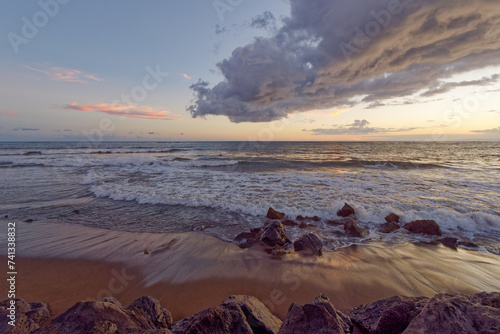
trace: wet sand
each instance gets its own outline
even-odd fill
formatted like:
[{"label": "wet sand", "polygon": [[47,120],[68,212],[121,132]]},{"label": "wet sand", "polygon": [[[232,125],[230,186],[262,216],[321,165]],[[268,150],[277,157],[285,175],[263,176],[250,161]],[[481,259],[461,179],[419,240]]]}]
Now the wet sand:
[{"label": "wet sand", "polygon": [[[500,257],[484,252],[461,250],[452,250],[440,245],[422,245],[406,244],[391,248],[374,246],[354,246],[326,254],[318,258],[293,253],[282,258],[274,257],[258,250],[242,250],[238,246],[197,232],[175,234],[119,232],[73,225],[43,224],[34,222],[17,224],[17,296],[28,301],[41,301],[49,303],[54,315],[60,314],[79,300],[98,299],[106,295],[113,295],[125,305],[141,295],[149,295],[160,300],[161,304],[171,312],[175,321],[190,316],[205,308],[215,306],[232,294],[246,294],[255,296],[264,302],[278,317],[283,318],[291,302],[308,303],[319,293],[325,293],[340,311],[346,311],[358,305],[397,295],[430,297],[437,293],[458,293],[471,294],[482,291],[500,291]],[[8,291],[4,279],[0,284],[1,291]],[[6,234],[0,234],[1,243],[6,244]],[[144,254],[145,249],[151,250],[150,254]]]}]

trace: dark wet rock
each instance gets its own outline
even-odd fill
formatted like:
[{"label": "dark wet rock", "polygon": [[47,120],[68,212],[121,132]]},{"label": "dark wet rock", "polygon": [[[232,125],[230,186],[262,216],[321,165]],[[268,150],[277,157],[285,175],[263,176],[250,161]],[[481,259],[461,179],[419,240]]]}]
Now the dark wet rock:
[{"label": "dark wet rock", "polygon": [[23,222],[30,223],[34,222],[34,219],[28,219]]},{"label": "dark wet rock", "polygon": [[296,217],[297,218],[295,219],[300,221],[306,219],[301,215],[300,215]]},{"label": "dark wet rock", "polygon": [[344,206],[341,210],[340,209],[337,213],[337,215],[343,217],[347,217],[354,214],[355,212],[354,208],[353,208],[349,205],[346,202]]},{"label": "dark wet rock", "polygon": [[400,225],[394,222],[387,222],[389,223],[385,223],[380,226],[380,231],[383,233],[391,233],[399,229],[400,229]]},{"label": "dark wet rock", "polygon": [[285,219],[281,221],[282,224],[286,226],[295,226],[299,225],[298,223],[293,220],[289,219]]},{"label": "dark wet rock", "polygon": [[80,212],[80,210],[75,210],[73,211],[75,214],[79,214]]},{"label": "dark wet rock", "polygon": [[404,225],[404,228],[411,232],[412,233],[417,234],[421,234],[436,235],[441,236],[442,234],[441,230],[438,224],[433,220],[417,220]]},{"label": "dark wet rock", "polygon": [[339,226],[344,225],[346,221],[344,220],[328,220],[326,223],[330,225]]},{"label": "dark wet rock", "polygon": [[54,319],[49,326],[39,333],[77,334],[92,333],[128,333],[171,333],[168,329],[172,322],[171,316],[169,312],[161,307],[158,301],[150,297],[145,296],[139,298],[134,301],[125,309],[112,302],[95,302],[91,301],[85,302],[79,302],[65,312]]},{"label": "dark wet rock", "polygon": [[337,334],[352,333],[352,325],[348,317],[336,310],[328,298],[324,295],[320,295],[309,304],[303,306],[293,303],[290,307],[282,326],[278,333],[281,334]]},{"label": "dark wet rock", "polygon": [[352,219],[347,220],[344,225],[344,229],[347,235],[351,237],[365,237],[368,235],[368,231],[357,226],[357,225],[355,220],[351,218]]},{"label": "dark wet rock", "polygon": [[239,244],[239,247],[243,249],[250,248],[253,246],[260,244],[260,245],[265,246],[265,245],[260,239],[254,238],[250,238],[245,241]]},{"label": "dark wet rock", "polygon": [[274,220],[272,221],[268,221],[263,228],[260,236],[260,240],[269,246],[273,247],[277,245],[283,246],[288,240],[285,227],[280,221]]},{"label": "dark wet rock", "polygon": [[391,298],[382,300],[369,304],[360,306],[351,310],[348,314],[354,324],[355,324],[367,334],[377,334],[381,333],[390,334],[400,334],[407,328],[410,323],[422,310],[429,300],[428,298],[422,297],[413,298],[396,296]]},{"label": "dark wet rock", "polygon": [[4,218],[6,219],[10,216],[7,215],[5,215]]},{"label": "dark wet rock", "polygon": [[440,294],[431,299],[418,315],[414,318],[404,332],[406,334],[442,333],[465,334],[479,333],[484,334],[496,334],[500,333],[500,309],[487,305],[491,300],[497,300],[498,295],[489,296],[483,293],[470,297],[461,294],[453,295]]},{"label": "dark wet rock", "polygon": [[310,228],[316,228],[317,226],[313,224],[309,224],[304,222],[302,222],[299,224],[299,228],[303,229]]},{"label": "dark wet rock", "polygon": [[[36,302],[32,303],[28,303],[22,299],[14,299],[15,304],[11,307],[11,299],[7,299],[0,302],[0,333],[7,333],[18,334],[31,333],[39,328],[50,316],[50,312],[46,304]],[[8,322],[12,320],[9,316],[11,313],[10,307],[15,309],[15,327],[12,327]]]},{"label": "dark wet rock", "polygon": [[284,217],[284,213],[279,212],[274,210],[273,208],[269,208],[266,217],[269,219],[283,219]]},{"label": "dark wet rock", "polygon": [[244,232],[237,235],[234,240],[238,242],[243,240],[248,239],[256,238],[258,234],[249,232]]},{"label": "dark wet rock", "polygon": [[172,325],[172,333],[177,334],[214,333],[228,333],[251,334],[256,333],[269,334],[273,334],[277,333],[281,325],[281,321],[271,313],[263,303],[254,297],[248,296],[232,296],[222,302],[219,306],[202,311],[189,318],[177,322]]},{"label": "dark wet rock", "polygon": [[395,224],[399,223],[399,221],[400,217],[397,215],[393,213],[389,214],[389,215],[385,217],[386,222],[389,223],[397,223]]},{"label": "dark wet rock", "polygon": [[448,238],[443,238],[439,240],[443,245],[452,249],[456,250],[458,246],[458,240],[457,238],[447,237]]},{"label": "dark wet rock", "polygon": [[318,216],[314,216],[313,215],[312,220],[316,222],[320,221],[320,218]]},{"label": "dark wet rock", "polygon": [[495,308],[500,309],[500,292],[496,292],[490,293],[482,292],[472,296],[471,299],[473,302],[481,305]]},{"label": "dark wet rock", "polygon": [[459,240],[458,245],[469,248],[477,248],[480,247],[476,244],[470,241],[460,241]]},{"label": "dark wet rock", "polygon": [[314,234],[310,233],[301,237],[301,238],[297,240],[293,243],[294,249],[297,253],[298,252],[304,251],[312,253],[314,255],[321,255],[322,253],[323,244],[319,238]]},{"label": "dark wet rock", "polygon": [[144,254],[149,255],[151,253],[150,250],[146,249],[145,251],[144,249]]}]

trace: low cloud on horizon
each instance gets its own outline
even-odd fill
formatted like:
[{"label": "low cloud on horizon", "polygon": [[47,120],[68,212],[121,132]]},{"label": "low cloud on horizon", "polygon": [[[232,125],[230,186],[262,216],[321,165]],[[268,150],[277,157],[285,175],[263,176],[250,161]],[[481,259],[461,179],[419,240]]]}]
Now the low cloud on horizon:
[{"label": "low cloud on horizon", "polygon": [[419,129],[418,127],[408,128],[391,128],[369,127],[370,122],[366,120],[355,120],[352,124],[342,125],[334,125],[330,128],[321,128],[309,130],[305,130],[303,131],[311,132],[315,135],[360,135],[377,134],[390,133],[407,132]]},{"label": "low cloud on horizon", "polygon": [[[490,66],[500,65],[500,7],[496,2],[488,0],[467,1],[425,0],[418,1],[404,0],[354,0],[347,2],[324,0],[315,1],[313,6],[309,0],[291,0],[291,16],[283,20],[283,26],[270,38],[257,38],[251,44],[235,49],[230,57],[217,64],[225,79],[213,86],[201,79],[191,87],[195,96],[194,103],[187,108],[193,117],[212,115],[225,115],[233,122],[267,122],[280,119],[297,112],[351,107],[361,102],[377,106],[385,100],[411,96],[429,97],[444,93],[458,87],[487,85],[497,82],[500,78],[497,74],[474,81],[449,82],[455,75]],[[274,17],[264,14],[252,20],[252,26],[264,28],[274,22]],[[398,3],[402,6],[388,5]]]}]

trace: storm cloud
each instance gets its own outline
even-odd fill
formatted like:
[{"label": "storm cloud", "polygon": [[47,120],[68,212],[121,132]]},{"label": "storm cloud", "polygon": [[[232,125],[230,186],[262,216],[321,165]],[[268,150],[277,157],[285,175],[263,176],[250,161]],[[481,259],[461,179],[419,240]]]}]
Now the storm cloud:
[{"label": "storm cloud", "polygon": [[[283,20],[283,25],[274,36],[267,38],[257,38],[251,44],[235,49],[230,57],[217,64],[225,79],[213,86],[202,79],[192,86],[195,98],[188,108],[194,118],[209,115],[225,115],[233,122],[266,122],[283,118],[290,114],[304,111],[352,106],[360,102],[375,103],[388,99],[420,94],[431,96],[442,93],[454,88],[471,84],[471,82],[448,84],[449,79],[454,75],[476,69],[500,64],[500,7],[496,1],[486,0],[353,0],[349,1],[331,0],[290,0],[291,12],[289,17]],[[488,83],[499,78],[491,77]]]}]

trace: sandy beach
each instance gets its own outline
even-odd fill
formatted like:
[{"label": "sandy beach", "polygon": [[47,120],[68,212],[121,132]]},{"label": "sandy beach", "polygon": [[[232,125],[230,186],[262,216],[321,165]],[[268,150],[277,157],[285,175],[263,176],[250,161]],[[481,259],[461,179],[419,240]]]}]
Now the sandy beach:
[{"label": "sandy beach", "polygon": [[[198,232],[186,233],[138,233],[114,231],[67,224],[17,223],[17,296],[28,301],[42,301],[48,303],[54,315],[60,314],[80,300],[96,300],[106,296],[114,296],[125,305],[140,296],[149,295],[159,300],[163,307],[171,311],[174,321],[193,315],[203,309],[215,306],[230,295],[241,294],[256,296],[277,316],[283,319],[291,302],[306,304],[320,293],[326,294],[338,310],[346,311],[356,306],[396,295],[431,297],[437,293],[457,293],[472,294],[482,291],[491,292],[500,290],[500,257],[485,252],[449,249],[441,245],[407,244],[392,247],[374,246],[353,246],[333,252],[324,252],[320,258],[292,253],[280,258],[255,249],[240,249],[236,244],[225,242]],[[7,291],[6,282],[1,282],[0,289]],[[1,238],[5,242],[6,235],[2,233]],[[146,249],[152,253],[143,254]]]}]

